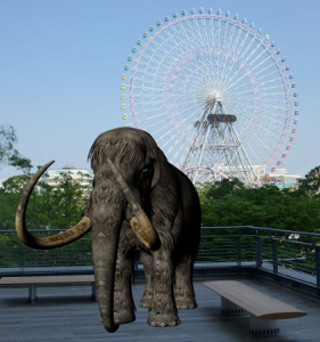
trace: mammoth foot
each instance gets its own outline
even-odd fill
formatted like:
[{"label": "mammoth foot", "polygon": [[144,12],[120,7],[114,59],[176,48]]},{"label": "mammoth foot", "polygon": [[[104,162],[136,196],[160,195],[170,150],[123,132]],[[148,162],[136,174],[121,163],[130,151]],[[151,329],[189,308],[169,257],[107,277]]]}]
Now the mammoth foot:
[{"label": "mammoth foot", "polygon": [[148,296],[144,295],[140,301],[139,304],[140,307],[146,308],[150,308],[151,306],[152,297],[150,296]]},{"label": "mammoth foot", "polygon": [[151,310],[148,319],[148,324],[149,324],[154,327],[170,327],[179,325],[180,323],[178,316],[172,313],[161,313]]},{"label": "mammoth foot", "polygon": [[118,310],[115,310],[114,313],[114,320],[116,324],[124,324],[132,322],[135,320],[135,315],[133,310],[131,309],[122,308]]},{"label": "mammoth foot", "polygon": [[176,297],[175,300],[177,309],[194,309],[198,307],[197,303],[194,299],[182,297]]}]

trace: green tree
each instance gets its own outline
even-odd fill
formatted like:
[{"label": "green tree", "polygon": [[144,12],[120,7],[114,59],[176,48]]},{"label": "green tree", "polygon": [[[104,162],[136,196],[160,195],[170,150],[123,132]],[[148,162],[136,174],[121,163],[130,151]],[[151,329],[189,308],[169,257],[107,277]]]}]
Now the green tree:
[{"label": "green tree", "polygon": [[300,180],[298,189],[298,193],[304,195],[308,197],[314,197],[318,196],[319,198],[320,188],[320,166],[317,166],[310,171],[306,174],[305,178]]},{"label": "green tree", "polygon": [[21,194],[26,184],[29,179],[29,177],[25,175],[18,175],[20,176],[15,176],[8,179],[4,182],[2,188],[0,188],[0,229],[13,229],[14,227],[15,214],[18,202]]},{"label": "green tree", "polygon": [[[83,211],[88,199],[88,196],[79,182],[74,181],[69,173],[62,173],[58,180],[57,186],[51,186],[43,182],[38,184],[33,191],[29,201],[26,216],[27,224],[29,228],[42,229],[40,228],[51,229],[62,229],[70,227],[79,221],[83,215]],[[27,175],[18,175],[10,178],[4,182],[3,187],[0,191],[0,229],[14,229],[15,225],[15,212],[22,192],[29,178]]]},{"label": "green tree", "polygon": [[30,178],[29,176],[25,175],[17,175],[19,176],[14,176],[9,178],[5,181],[4,182],[2,187],[2,191],[7,194],[18,194],[20,195],[25,187]]},{"label": "green tree", "polygon": [[88,199],[88,195],[85,194],[83,188],[80,183],[73,180],[71,175],[67,172],[62,172],[59,178],[56,179],[57,185],[53,186],[46,184],[41,185],[40,191],[36,192],[34,191],[31,197],[27,214],[28,223],[36,228],[41,228],[54,229],[67,228],[77,223],[83,215],[84,208]]},{"label": "green tree", "polygon": [[236,187],[224,196],[218,197],[211,196],[213,187],[214,191],[220,186],[224,188],[222,183],[216,183],[212,188],[208,187],[199,191],[202,210],[203,226],[250,226],[280,228],[285,229],[311,231],[316,232],[320,230],[320,201],[294,192],[283,191],[274,186],[265,186],[258,188],[252,188],[244,187],[240,188]]},{"label": "green tree", "polygon": [[17,141],[17,139],[14,128],[11,126],[6,127],[4,126],[0,126],[0,166],[4,166],[8,165],[12,166],[25,173],[30,173],[32,166],[30,159],[26,158],[19,153],[14,147]]},{"label": "green tree", "polygon": [[211,185],[210,184],[208,188],[207,186],[207,197],[213,199],[217,199],[222,198],[228,195],[233,193],[234,190],[239,189],[244,189],[245,187],[244,183],[242,183],[239,179],[235,178],[233,179],[224,179]]}]

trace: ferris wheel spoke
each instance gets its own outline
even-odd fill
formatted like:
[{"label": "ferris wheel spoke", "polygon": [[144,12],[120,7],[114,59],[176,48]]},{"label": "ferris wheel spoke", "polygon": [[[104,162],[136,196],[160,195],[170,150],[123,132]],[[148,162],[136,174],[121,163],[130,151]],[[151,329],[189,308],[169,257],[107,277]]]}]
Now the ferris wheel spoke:
[{"label": "ferris wheel spoke", "polygon": [[[241,69],[239,69],[232,79],[232,80],[230,79],[228,83],[224,84],[225,90],[227,90],[234,87],[235,85],[240,83],[244,78],[250,78],[250,75],[254,75],[253,79],[255,79],[258,74],[259,76],[259,71],[256,71],[256,68],[257,69],[271,58],[270,56],[266,58],[262,62],[252,68],[251,66],[250,69],[242,74],[241,76],[236,79],[235,78],[239,73]],[[229,83],[234,79],[233,83]]]},{"label": "ferris wheel spoke", "polygon": [[[241,57],[240,57],[243,53],[243,49],[245,48],[247,40],[248,40],[249,36],[249,32],[247,29],[242,39],[239,43],[239,46],[237,45],[234,46],[233,55],[233,60],[235,61],[241,59]],[[242,34],[244,32],[240,31],[239,32],[239,39]],[[242,26],[244,26],[243,24]]]},{"label": "ferris wheel spoke", "polygon": [[[256,78],[256,82],[258,82],[264,85],[271,84],[276,84],[278,88],[279,87],[283,80],[280,76],[279,78],[274,71],[273,73],[271,73],[267,76],[263,78],[257,79]],[[275,78],[271,78],[271,76],[275,76],[273,75],[277,76]]]},{"label": "ferris wheel spoke", "polygon": [[[279,75],[279,71],[275,68],[273,63],[272,61],[272,57],[270,56],[268,56],[262,64],[262,61],[259,65],[255,66],[252,72],[254,72],[256,80],[257,81],[263,78],[267,77],[271,74],[275,74],[274,73]],[[262,68],[256,71],[256,69],[262,65],[267,61],[271,62]],[[271,72],[269,72],[270,70],[271,68]],[[257,77],[259,76],[260,78]]]},{"label": "ferris wheel spoke", "polygon": [[[182,150],[186,148],[187,137],[189,133],[189,130],[187,126],[186,128],[178,130],[179,135],[181,139],[176,139],[174,134],[173,133],[170,137],[170,134],[168,134],[169,138],[167,138],[163,145],[165,149],[167,144],[169,148],[167,149],[168,155],[172,157],[173,159],[177,161],[177,156],[179,156]],[[177,133],[177,128],[179,128],[179,127],[175,127],[173,131]],[[181,145],[181,141],[186,142],[182,144]],[[173,150],[174,151],[174,155],[172,156],[172,155]],[[180,123],[180,127],[182,126],[182,123]]]},{"label": "ferris wheel spoke", "polygon": [[[250,59],[254,54],[261,46],[263,41],[260,41],[251,52],[247,55],[248,52],[256,40],[256,35],[252,36],[250,41],[247,45],[243,50],[238,56],[236,60],[233,62],[240,62],[240,67],[237,68],[237,69],[231,78],[230,77],[229,83],[224,84],[227,87],[231,81],[237,77],[239,73],[242,69],[241,65],[253,65],[256,60],[261,57],[266,50],[262,50],[264,51],[258,55],[254,61],[249,62]],[[238,82],[242,79],[241,78],[237,80]],[[246,42],[247,40],[247,35],[246,37]],[[248,33],[249,36],[249,30],[247,33]]]},{"label": "ferris wheel spoke", "polygon": [[[179,123],[180,122],[181,126],[192,119],[192,124],[194,124],[195,120],[193,119],[199,118],[197,117],[203,115],[202,109],[201,109],[198,105],[194,106],[185,110],[179,111],[181,112],[177,112],[177,117],[180,117]],[[199,116],[198,114],[199,112]]]},{"label": "ferris wheel spoke", "polygon": [[230,60],[232,46],[234,42],[234,38],[235,30],[236,26],[233,24],[230,30],[229,36],[228,34],[227,36],[227,31],[225,31],[225,36],[226,42],[222,45],[225,47],[224,50],[224,55],[222,69],[220,77],[220,88],[223,88],[223,84],[225,84],[228,77],[230,73],[230,63],[229,58]]},{"label": "ferris wheel spoke", "polygon": [[[189,120],[191,116],[194,116],[194,114],[193,110],[197,109],[198,106],[194,106],[192,107],[191,107],[186,110],[181,112],[177,112],[174,116],[167,116],[169,117],[165,120],[164,121],[175,118],[184,116],[186,113],[190,113],[191,112],[191,114],[189,114],[189,117],[187,117],[183,120],[182,121],[180,120],[181,123],[185,123],[183,122]],[[149,117],[145,119],[141,119],[141,122],[145,122],[151,120],[152,120],[156,117],[160,117],[164,115],[162,114],[160,114],[156,116],[154,114],[153,116],[149,118]],[[155,126],[162,123],[162,121],[157,121],[159,122],[155,122],[154,125]]]},{"label": "ferris wheel spoke", "polygon": [[[177,160],[177,156],[179,156],[181,152],[181,150],[185,145],[185,144],[188,139],[186,138],[192,130],[194,126],[194,122],[189,120],[190,117],[185,119],[185,122],[189,122],[189,126],[188,124],[183,131],[183,137],[180,141],[180,139],[175,139],[173,135],[173,138],[175,141],[173,145],[171,145],[171,141],[169,141],[165,144],[164,145],[165,148],[167,144],[168,145],[172,147],[169,148],[169,153],[170,155],[171,151],[175,151],[175,153],[173,157],[173,160]],[[198,108],[199,109],[195,112],[195,116],[197,117],[201,117],[202,113],[203,114],[201,110]],[[185,143],[181,144],[180,142],[180,146],[178,149],[177,146],[181,140]],[[182,122],[181,125],[185,123],[183,122]]]},{"label": "ferris wheel spoke", "polygon": [[[240,43],[240,47],[241,45],[241,43],[239,42],[243,32],[242,31],[241,29],[238,29],[236,37],[232,45],[232,49],[228,55],[229,55],[232,57],[229,59],[228,68],[226,72],[226,76],[223,78],[226,80],[228,80],[234,68],[234,66],[236,63],[237,57],[240,52],[238,47]],[[223,88],[225,83],[225,82],[223,82],[222,85]],[[236,25],[234,22],[234,26],[236,27]],[[236,52],[237,50],[237,54]]]}]

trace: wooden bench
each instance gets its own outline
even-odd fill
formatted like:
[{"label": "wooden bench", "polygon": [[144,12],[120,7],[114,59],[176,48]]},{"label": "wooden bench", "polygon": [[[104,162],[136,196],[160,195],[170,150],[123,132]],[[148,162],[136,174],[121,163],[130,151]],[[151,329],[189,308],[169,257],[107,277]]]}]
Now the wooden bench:
[{"label": "wooden bench", "polygon": [[38,300],[37,295],[37,287],[40,286],[72,285],[89,284],[92,286],[91,298],[95,301],[96,297],[95,284],[94,275],[41,275],[37,276],[26,276],[8,277],[4,277],[0,278],[0,286],[8,287],[15,286],[25,287],[29,287],[29,303],[32,304]]},{"label": "wooden bench", "polygon": [[213,281],[202,283],[206,286],[217,293],[221,296],[221,311],[222,315],[240,315],[247,311],[250,315],[250,331],[252,335],[259,336],[275,335],[279,333],[279,328],[276,320],[293,318],[305,316],[307,313],[298,309],[279,300],[269,296],[238,281],[227,281]]}]

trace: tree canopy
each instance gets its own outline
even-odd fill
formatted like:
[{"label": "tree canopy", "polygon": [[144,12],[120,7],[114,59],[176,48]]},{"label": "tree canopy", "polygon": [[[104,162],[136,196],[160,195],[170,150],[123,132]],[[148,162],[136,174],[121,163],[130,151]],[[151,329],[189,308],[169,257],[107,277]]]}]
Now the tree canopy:
[{"label": "tree canopy", "polygon": [[[29,228],[62,229],[70,227],[79,221],[83,215],[83,211],[88,199],[87,189],[83,189],[80,183],[72,180],[72,176],[67,172],[63,172],[59,178],[59,182],[55,186],[51,186],[45,183],[41,183],[34,189],[28,204],[26,219]],[[1,217],[0,229],[14,229],[15,225],[15,212],[22,192],[29,179],[27,175],[18,175],[10,178],[4,182],[3,187],[0,191],[0,219]]]},{"label": "tree canopy", "polygon": [[202,208],[202,224],[205,226],[252,226],[318,232],[320,232],[320,201],[319,194],[320,183],[315,183],[318,179],[320,167],[316,167],[315,169],[311,170],[301,182],[297,188],[286,189],[280,190],[278,187],[269,185],[258,188],[249,188],[237,180],[223,180],[212,185],[208,184],[198,189]]},{"label": "tree canopy", "polygon": [[298,193],[304,195],[304,196],[313,198],[315,197],[319,197],[320,189],[320,166],[314,167],[311,171],[306,174],[305,178],[301,179],[299,183],[299,186]]},{"label": "tree canopy", "polygon": [[0,166],[4,166],[8,165],[12,166],[25,173],[30,173],[32,167],[31,160],[21,155],[15,147],[14,147],[17,142],[17,139],[14,128],[11,126],[2,126],[1,124],[0,129]]}]

